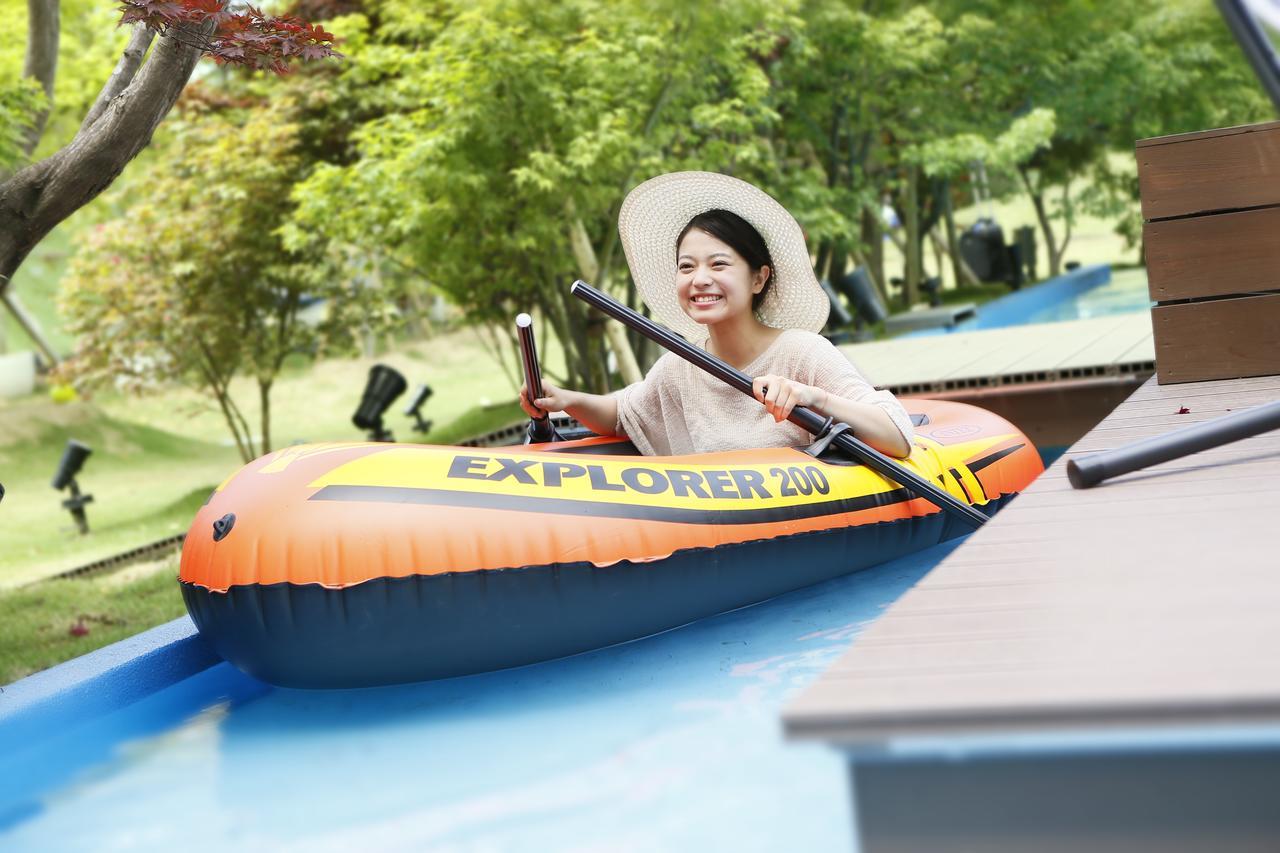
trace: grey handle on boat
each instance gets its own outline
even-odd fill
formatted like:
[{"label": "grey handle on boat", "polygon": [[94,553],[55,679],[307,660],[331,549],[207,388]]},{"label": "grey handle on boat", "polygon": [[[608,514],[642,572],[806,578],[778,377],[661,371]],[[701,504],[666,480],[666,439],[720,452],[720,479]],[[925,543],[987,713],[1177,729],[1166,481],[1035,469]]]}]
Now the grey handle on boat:
[{"label": "grey handle on boat", "polygon": [[[572,294],[745,394],[754,397],[752,379],[709,353],[688,343],[684,338],[630,309],[580,279],[571,286]],[[835,437],[833,443],[852,457],[883,476],[900,484],[910,492],[951,513],[976,529],[988,520],[986,515],[951,495],[845,431]],[[796,406],[787,419],[816,436],[820,436],[832,427],[832,421],[805,407]]]},{"label": "grey handle on boat", "polygon": [[[516,324],[526,389],[530,402],[543,397],[543,391],[531,317],[528,313],[520,313],[515,320]],[[557,437],[556,431],[547,414],[545,414],[541,417],[531,418],[528,440],[535,443],[553,442]]]},{"label": "grey handle on boat", "polygon": [[1110,478],[1280,428],[1280,401],[1222,417],[1134,443],[1127,446],[1071,460],[1067,463],[1068,478],[1073,487],[1080,489],[1089,488]]}]

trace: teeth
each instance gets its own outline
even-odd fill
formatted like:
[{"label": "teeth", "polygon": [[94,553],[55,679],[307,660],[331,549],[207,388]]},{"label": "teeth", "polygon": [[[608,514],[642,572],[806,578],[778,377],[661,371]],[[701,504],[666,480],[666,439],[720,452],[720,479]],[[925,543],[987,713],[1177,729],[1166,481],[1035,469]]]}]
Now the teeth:
[{"label": "teeth", "polygon": [[696,303],[706,303],[718,301],[720,297],[712,295],[703,295],[699,296],[695,296],[692,300]]}]

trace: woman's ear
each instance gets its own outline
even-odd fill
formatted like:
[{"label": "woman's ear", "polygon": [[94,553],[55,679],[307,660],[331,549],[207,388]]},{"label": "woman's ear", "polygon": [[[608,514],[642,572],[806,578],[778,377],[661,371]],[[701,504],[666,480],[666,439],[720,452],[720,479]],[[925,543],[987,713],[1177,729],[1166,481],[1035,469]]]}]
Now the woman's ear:
[{"label": "woman's ear", "polygon": [[767,265],[762,265],[759,269],[754,277],[752,291],[755,295],[761,292],[772,273],[771,268]]}]

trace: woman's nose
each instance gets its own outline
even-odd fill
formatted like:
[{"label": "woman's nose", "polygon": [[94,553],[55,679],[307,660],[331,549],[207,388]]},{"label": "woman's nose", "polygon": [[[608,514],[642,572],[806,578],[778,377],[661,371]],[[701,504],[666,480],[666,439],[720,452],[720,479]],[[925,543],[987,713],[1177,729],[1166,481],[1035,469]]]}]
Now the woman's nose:
[{"label": "woman's nose", "polygon": [[709,268],[703,266],[699,266],[694,270],[693,282],[694,286],[709,286],[712,282]]}]

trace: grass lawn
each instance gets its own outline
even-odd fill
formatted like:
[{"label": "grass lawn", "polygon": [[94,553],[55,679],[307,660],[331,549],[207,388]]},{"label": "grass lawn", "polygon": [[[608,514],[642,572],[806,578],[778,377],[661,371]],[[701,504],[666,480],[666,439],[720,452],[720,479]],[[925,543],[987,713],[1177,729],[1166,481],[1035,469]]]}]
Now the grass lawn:
[{"label": "grass lawn", "polygon": [[[8,403],[0,411],[0,481],[8,491],[0,507],[0,589],[25,583],[184,530],[211,490],[242,464],[219,411],[194,390],[175,389],[143,400],[106,393],[93,400],[57,405],[41,394]],[[275,447],[310,441],[363,440],[363,435],[350,422],[371,365],[377,361],[397,367],[412,383],[427,382],[435,391],[422,412],[438,426],[426,437],[414,433],[402,412],[408,393],[390,409],[385,420],[399,440],[449,443],[521,419],[510,383],[470,330],[461,330],[403,347],[376,359],[334,359],[287,371],[273,393]],[[94,448],[78,479],[82,490],[95,496],[87,510],[92,533],[80,536],[49,482],[69,437]],[[253,385],[245,380],[234,387],[242,399],[257,400]],[[256,406],[249,406],[249,417],[257,418]],[[558,356],[555,347],[543,347]]]},{"label": "grass lawn", "polygon": [[176,580],[177,558],[173,557],[154,563],[129,567],[107,575],[78,579],[52,580],[0,593],[0,686],[40,670],[179,617],[186,612]]}]

